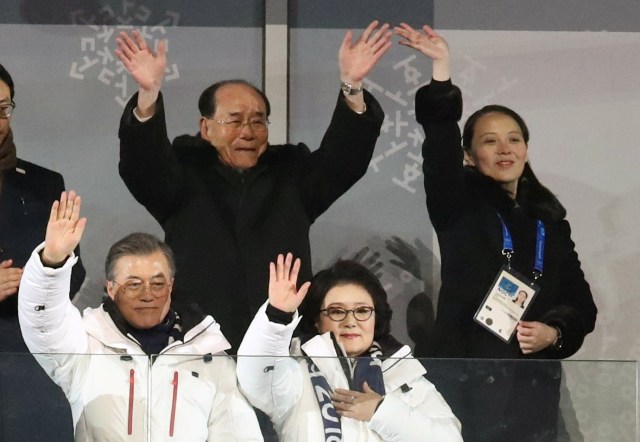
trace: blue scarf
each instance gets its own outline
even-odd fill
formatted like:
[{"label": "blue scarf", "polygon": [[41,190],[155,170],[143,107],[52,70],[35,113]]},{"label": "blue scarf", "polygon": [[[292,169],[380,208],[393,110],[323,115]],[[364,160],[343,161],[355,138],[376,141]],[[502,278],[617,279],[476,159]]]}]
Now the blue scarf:
[{"label": "blue scarf", "polygon": [[[341,366],[349,382],[350,390],[363,392],[363,382],[367,382],[370,388],[380,395],[385,395],[385,390],[381,367],[382,352],[380,346],[374,341],[367,354],[356,359],[352,377],[352,368],[349,358],[340,357]],[[342,442],[342,434],[340,418],[336,411],[331,399],[333,390],[322,373],[311,359],[307,355],[307,364],[310,378],[321,413],[324,431],[325,442]],[[331,335],[337,354],[342,355],[342,351],[332,333]]]}]

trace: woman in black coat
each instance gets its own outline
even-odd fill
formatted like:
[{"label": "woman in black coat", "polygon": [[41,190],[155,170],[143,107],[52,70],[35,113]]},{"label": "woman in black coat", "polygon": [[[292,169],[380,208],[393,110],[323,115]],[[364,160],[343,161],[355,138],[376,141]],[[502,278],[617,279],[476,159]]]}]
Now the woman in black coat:
[{"label": "woman in black coat", "polygon": [[[395,31],[402,37],[400,44],[416,49],[433,60],[433,81],[416,93],[416,117],[425,133],[423,169],[428,211],[439,241],[442,264],[442,283],[430,356],[440,358],[487,358],[495,361],[447,362],[440,389],[462,422],[464,440],[555,440],[560,380],[560,364],[494,360],[560,359],[571,356],[581,347],[585,336],[594,329],[597,310],[574,248],[565,209],[553,194],[537,180],[528,162],[529,132],[523,119],[511,109],[497,105],[486,106],[468,117],[461,137],[458,121],[462,114],[461,91],[451,83],[448,45],[442,37],[426,25],[421,32],[402,23]],[[508,268],[524,286],[538,288],[534,297],[530,297],[510,340],[500,337],[475,318],[503,268]]]}]

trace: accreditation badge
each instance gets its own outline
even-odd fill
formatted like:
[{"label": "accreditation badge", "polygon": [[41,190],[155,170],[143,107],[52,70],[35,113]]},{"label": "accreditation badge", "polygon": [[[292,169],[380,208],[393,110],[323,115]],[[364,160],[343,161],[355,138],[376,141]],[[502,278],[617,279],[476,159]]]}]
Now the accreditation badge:
[{"label": "accreditation badge", "polygon": [[504,341],[509,343],[515,332],[518,322],[529,308],[540,287],[506,266],[502,266],[495,280],[479,308],[474,316],[474,320]]}]

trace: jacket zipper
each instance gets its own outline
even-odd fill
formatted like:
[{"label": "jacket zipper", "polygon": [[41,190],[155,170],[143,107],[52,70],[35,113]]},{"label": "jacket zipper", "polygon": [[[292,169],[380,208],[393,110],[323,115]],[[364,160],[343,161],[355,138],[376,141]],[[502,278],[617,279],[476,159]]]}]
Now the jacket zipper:
[{"label": "jacket zipper", "polygon": [[169,434],[170,437],[173,437],[174,432],[175,418],[177,402],[178,384],[178,372],[174,370],[173,383],[172,381],[173,387],[173,395],[171,411],[170,425]]},{"label": "jacket zipper", "polygon": [[128,416],[128,422],[127,427],[128,435],[132,435],[133,416],[134,394],[134,376],[135,372],[134,369],[130,369],[129,378],[129,393]]}]

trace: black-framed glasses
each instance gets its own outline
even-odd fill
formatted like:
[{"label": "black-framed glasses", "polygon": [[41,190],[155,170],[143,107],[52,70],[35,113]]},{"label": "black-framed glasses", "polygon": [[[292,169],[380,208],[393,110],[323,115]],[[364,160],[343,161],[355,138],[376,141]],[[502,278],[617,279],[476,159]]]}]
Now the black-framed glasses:
[{"label": "black-framed glasses", "polygon": [[206,118],[218,123],[224,125],[233,130],[241,130],[245,126],[249,126],[254,133],[262,133],[266,132],[270,123],[267,118],[261,117],[253,117],[246,120],[243,120],[239,118],[230,118],[226,120],[217,120],[210,118]]},{"label": "black-framed glasses", "polygon": [[2,119],[6,119],[10,117],[15,109],[16,106],[14,101],[11,101],[11,103],[6,104],[0,104],[0,118]]},{"label": "black-framed glasses", "polygon": [[122,288],[126,297],[133,298],[140,296],[147,288],[154,297],[159,298],[166,295],[166,291],[170,285],[170,283],[164,281],[152,282],[146,284],[141,281],[128,281],[123,284],[121,284],[115,281],[111,281]]},{"label": "black-framed glasses", "polygon": [[346,309],[338,307],[330,307],[325,309],[321,309],[320,312],[329,317],[332,321],[339,322],[345,320],[348,314],[351,313],[357,321],[366,321],[371,317],[375,310],[373,307],[367,306],[363,306],[352,309]]}]

